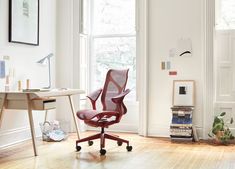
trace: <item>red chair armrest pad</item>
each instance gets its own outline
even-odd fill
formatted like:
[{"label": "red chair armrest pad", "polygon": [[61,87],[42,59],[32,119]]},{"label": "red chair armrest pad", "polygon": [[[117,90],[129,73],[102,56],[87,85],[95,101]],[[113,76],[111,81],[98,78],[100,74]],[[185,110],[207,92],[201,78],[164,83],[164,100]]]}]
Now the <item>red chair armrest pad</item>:
[{"label": "red chair armrest pad", "polygon": [[130,91],[130,89],[126,89],[125,91],[118,95],[112,98],[112,100],[114,103],[118,103],[122,102],[124,98]]},{"label": "red chair armrest pad", "polygon": [[90,99],[90,100],[95,102],[99,97],[102,91],[102,88],[99,89],[93,92],[86,96]]}]

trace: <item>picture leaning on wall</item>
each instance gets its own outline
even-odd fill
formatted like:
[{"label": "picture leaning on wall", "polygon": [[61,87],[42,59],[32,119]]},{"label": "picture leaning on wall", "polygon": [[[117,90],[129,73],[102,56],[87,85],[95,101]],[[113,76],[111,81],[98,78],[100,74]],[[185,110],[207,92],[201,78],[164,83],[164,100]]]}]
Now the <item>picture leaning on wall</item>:
[{"label": "picture leaning on wall", "polygon": [[174,80],[173,83],[173,106],[194,106],[195,90],[195,81],[193,80]]},{"label": "picture leaning on wall", "polygon": [[9,42],[19,43],[31,45],[39,45],[39,0],[9,0]]}]

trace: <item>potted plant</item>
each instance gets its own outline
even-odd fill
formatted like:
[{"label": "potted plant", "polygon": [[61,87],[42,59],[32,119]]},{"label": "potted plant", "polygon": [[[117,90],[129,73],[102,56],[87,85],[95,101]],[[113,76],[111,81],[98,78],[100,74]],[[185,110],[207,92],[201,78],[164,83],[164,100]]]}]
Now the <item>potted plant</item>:
[{"label": "potted plant", "polygon": [[215,116],[212,129],[211,130],[208,135],[209,137],[214,138],[217,143],[228,144],[229,142],[230,141],[234,139],[234,137],[232,133],[227,124],[232,124],[233,122],[233,118],[225,122],[224,119],[226,112],[222,112],[220,115],[216,116]]}]

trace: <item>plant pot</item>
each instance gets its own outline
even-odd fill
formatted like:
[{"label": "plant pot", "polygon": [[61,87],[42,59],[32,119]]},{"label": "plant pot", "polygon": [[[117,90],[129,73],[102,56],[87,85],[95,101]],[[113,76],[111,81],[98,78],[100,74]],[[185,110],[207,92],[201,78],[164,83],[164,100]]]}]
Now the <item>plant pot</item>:
[{"label": "plant pot", "polygon": [[224,131],[218,131],[216,135],[216,140],[217,138],[220,142],[220,139],[223,135],[224,137]]},{"label": "plant pot", "polygon": [[214,143],[219,145],[221,144],[223,144],[225,143],[221,141],[221,137],[224,136],[224,131],[218,131],[216,135],[215,134]]},{"label": "plant pot", "polygon": [[215,134],[214,142],[215,144],[222,145],[234,144],[235,142],[235,140],[234,139],[223,141],[225,142],[221,141],[221,137],[225,136],[224,135],[224,131],[218,131],[216,135]]}]

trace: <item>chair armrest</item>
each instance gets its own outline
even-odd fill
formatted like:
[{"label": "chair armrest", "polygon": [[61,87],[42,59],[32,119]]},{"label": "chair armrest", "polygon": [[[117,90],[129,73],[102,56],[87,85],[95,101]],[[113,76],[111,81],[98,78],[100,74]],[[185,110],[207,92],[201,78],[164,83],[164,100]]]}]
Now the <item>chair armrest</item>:
[{"label": "chair armrest", "polygon": [[113,99],[111,99],[114,103],[118,104],[122,102],[124,98],[130,91],[130,89],[126,89],[125,91],[118,95],[114,97],[111,98]]},{"label": "chair armrest", "polygon": [[93,92],[88,95],[87,94],[87,98],[89,98],[92,104],[93,110],[96,110],[96,102],[100,95],[102,91],[102,88],[99,89]]},{"label": "chair armrest", "polygon": [[94,101],[96,101],[100,95],[102,91],[102,88],[99,89],[93,92],[86,96],[91,100]]}]

